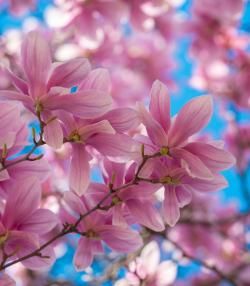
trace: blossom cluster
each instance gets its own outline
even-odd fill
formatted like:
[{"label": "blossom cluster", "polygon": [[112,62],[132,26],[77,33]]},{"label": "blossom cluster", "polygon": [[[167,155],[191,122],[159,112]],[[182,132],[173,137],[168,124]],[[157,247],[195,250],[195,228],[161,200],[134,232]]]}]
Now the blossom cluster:
[{"label": "blossom cluster", "polygon": [[[236,105],[248,108],[249,63],[248,38],[238,34],[237,26],[243,9],[243,0],[221,1],[217,8],[216,1],[196,0],[192,2],[191,19],[184,19],[178,11],[183,1],[56,0],[53,7],[47,9],[45,19],[49,28],[38,26],[30,31],[20,30],[12,40],[10,34],[0,39],[0,53],[3,64],[0,68],[0,235],[0,285],[16,285],[15,275],[9,275],[9,270],[20,262],[25,269],[36,270],[48,269],[57,260],[57,248],[72,235],[76,243],[73,262],[76,271],[87,271],[98,257],[107,255],[109,248],[113,255],[130,253],[133,259],[125,260],[128,272],[116,285],[129,285],[162,286],[172,285],[177,275],[177,265],[172,258],[162,261],[160,251],[182,251],[181,264],[183,257],[196,260],[204,267],[216,271],[207,278],[204,273],[191,283],[198,286],[205,280],[215,283],[225,280],[231,283],[250,283],[246,276],[247,258],[240,255],[245,246],[243,225],[227,218],[238,214],[235,205],[219,208],[219,203],[212,193],[226,188],[228,183],[222,172],[236,165],[242,173],[248,166],[248,126],[238,126],[232,118],[225,139],[231,152],[227,148],[222,140],[215,140],[203,133],[211,119],[218,96],[235,101]],[[194,85],[200,85],[206,94],[190,99],[175,115],[171,110],[172,92],[178,88],[171,75],[172,70],[177,69],[173,54],[178,45],[177,39],[183,35],[192,35],[191,54],[198,62],[197,68],[190,82]],[[12,14],[19,15],[30,9],[35,9],[36,1],[8,1]],[[43,285],[44,281],[34,282],[25,277],[26,285]],[[18,36],[21,40],[13,51],[10,44]],[[236,270],[241,274],[235,277],[227,274]],[[162,245],[153,240],[155,236],[161,238]],[[214,231],[212,223],[221,217]],[[210,267],[209,258],[216,266]],[[98,172],[98,180],[92,176]],[[240,214],[239,220],[246,218]],[[224,111],[229,119],[230,114]]]}]

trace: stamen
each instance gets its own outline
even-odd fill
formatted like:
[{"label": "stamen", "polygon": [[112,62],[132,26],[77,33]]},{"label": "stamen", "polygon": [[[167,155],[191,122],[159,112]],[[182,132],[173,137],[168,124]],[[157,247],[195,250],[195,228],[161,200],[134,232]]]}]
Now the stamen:
[{"label": "stamen", "polygon": [[160,153],[162,155],[169,155],[169,148],[165,146],[163,146],[162,148],[161,146]]}]

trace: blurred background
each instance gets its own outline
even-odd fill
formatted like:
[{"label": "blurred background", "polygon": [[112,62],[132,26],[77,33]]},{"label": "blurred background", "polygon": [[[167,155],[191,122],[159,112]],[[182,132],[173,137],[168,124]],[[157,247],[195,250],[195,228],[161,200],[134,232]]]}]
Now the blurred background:
[{"label": "blurred background", "polygon": [[[211,121],[204,131],[202,136],[226,141],[227,146],[237,158],[237,167],[224,172],[230,186],[219,192],[210,194],[210,202],[205,198],[196,197],[186,212],[203,210],[208,218],[222,218],[227,214],[245,214],[250,208],[249,174],[250,144],[250,53],[250,2],[235,0],[186,0],[165,0],[160,1],[128,0],[121,1],[73,0],[0,0],[0,64],[15,69],[23,35],[32,30],[40,30],[51,44],[55,61],[61,61],[77,57],[88,57],[94,67],[102,66],[109,69],[112,79],[112,95],[117,106],[134,106],[138,100],[148,103],[150,87],[156,78],[167,84],[171,98],[171,112],[173,116],[189,99],[202,94],[212,94],[214,99],[214,113]],[[121,264],[122,259],[113,254],[96,257],[95,262],[85,272],[77,273],[72,263],[76,242],[75,236],[70,236],[65,241],[58,244],[56,250],[58,259],[52,268],[48,273],[38,273],[30,271],[21,275],[24,271],[20,266],[9,269],[10,273],[16,274],[18,285],[136,285],[120,281],[128,271],[128,262]],[[213,282],[214,277],[201,267],[200,263],[190,261],[177,249],[163,238],[155,237],[159,248],[152,246],[161,251],[161,261],[171,262],[163,274],[169,277],[169,281],[159,286],[170,285],[231,285],[226,282]],[[229,263],[234,259],[235,239],[243,233],[246,238],[246,248],[249,249],[250,239],[249,223],[230,225],[231,238],[229,232],[216,238],[212,236],[212,230],[207,226],[206,231],[208,236],[204,244],[199,241],[186,247],[196,255],[210,254],[209,247],[215,243],[220,244],[224,251],[222,256],[220,248],[210,259],[218,262],[222,269],[227,269]],[[190,233],[196,236],[207,236],[194,229],[188,230],[183,225],[171,231],[174,238],[183,235],[189,237],[191,243]],[[12,88],[8,79],[0,65],[0,89]],[[250,268],[248,273],[243,275],[245,283],[240,285],[250,285]],[[92,178],[96,181],[101,181],[99,174],[93,170]],[[23,281],[22,275],[26,277]]]}]

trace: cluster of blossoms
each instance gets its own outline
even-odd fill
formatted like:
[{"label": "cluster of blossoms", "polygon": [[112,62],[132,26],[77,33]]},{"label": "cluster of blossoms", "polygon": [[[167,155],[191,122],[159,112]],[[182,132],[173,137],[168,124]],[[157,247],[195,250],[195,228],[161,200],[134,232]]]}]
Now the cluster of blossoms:
[{"label": "cluster of blossoms", "polygon": [[[248,212],[238,215],[236,205],[222,207],[212,193],[226,188],[228,184],[222,172],[236,164],[241,175],[248,167],[248,124],[239,126],[232,119],[225,139],[230,149],[229,153],[222,140],[214,140],[201,133],[210,121],[213,113],[213,95],[203,95],[191,99],[173,116],[170,107],[170,93],[178,88],[170,74],[176,67],[173,57],[179,35],[192,33],[191,54],[199,62],[191,82],[211,94],[232,100],[239,106],[249,108],[248,81],[250,70],[248,47],[249,38],[238,34],[237,28],[243,8],[242,0],[219,1],[193,0],[190,19],[184,19],[178,9],[184,1],[164,0],[155,1],[141,0],[55,0],[54,6],[47,9],[45,16],[49,30],[39,25],[29,33],[25,28],[17,33],[22,40],[13,52],[8,32],[0,41],[1,64],[0,69],[0,255],[0,285],[11,286],[22,281],[23,285],[50,285],[42,274],[36,274],[31,279],[25,270],[46,270],[56,261],[61,243],[69,243],[72,233],[75,246],[73,262],[76,271],[87,271],[99,257],[111,259],[114,266],[96,282],[116,281],[116,286],[154,286],[183,285],[177,278],[178,263],[185,265],[185,258],[193,260],[210,271],[193,279],[190,285],[202,286],[204,281],[216,286],[225,280],[233,285],[248,285],[249,255],[243,251],[248,242],[244,227],[248,224]],[[21,14],[39,4],[30,1],[8,1],[12,14]],[[113,272],[124,265],[128,267],[125,277],[117,282]],[[15,275],[10,270],[21,263],[21,275]],[[166,253],[167,259],[162,260],[161,253]]]},{"label": "cluster of blossoms", "polygon": [[[43,235],[48,234],[57,224],[62,233],[75,232],[81,234],[74,260],[77,270],[82,270],[90,265],[95,254],[103,252],[102,241],[112,249],[121,252],[131,252],[136,250],[143,244],[139,232],[131,229],[130,225],[136,223],[157,232],[165,229],[164,221],[171,226],[175,225],[181,215],[179,209],[190,203],[193,191],[212,191],[224,188],[227,184],[225,179],[218,173],[234,164],[234,158],[217,142],[192,137],[208,123],[212,112],[212,100],[210,96],[199,97],[186,104],[174,119],[170,117],[170,100],[166,86],[159,81],[155,81],[151,89],[149,111],[140,103],[135,109],[123,107],[112,107],[109,73],[104,69],[91,69],[88,60],[79,58],[62,63],[52,64],[49,46],[38,32],[30,32],[22,43],[21,54],[22,78],[11,71],[7,71],[16,90],[2,90],[0,95],[3,100],[1,119],[2,129],[1,188],[5,202],[1,221],[2,269],[17,257],[21,257],[42,245]],[[19,121],[21,107],[12,101],[22,103],[24,109],[37,117],[40,127],[38,139],[33,128],[33,140],[36,147],[46,144],[54,149],[68,148],[67,161],[68,189],[63,195],[63,202],[57,216],[46,209],[39,209],[39,185],[47,179],[49,166],[39,155],[35,158],[31,152],[22,159],[15,156],[24,145],[27,134],[24,123]],[[33,257],[22,260],[25,266],[33,268],[42,267],[53,260],[52,256],[40,252]],[[96,158],[105,179],[103,184],[90,182],[91,161]],[[162,214],[157,210],[155,194],[162,186],[165,188]],[[133,127],[139,124],[145,127],[144,135]],[[77,86],[77,91],[71,92],[73,86]],[[21,246],[15,249],[17,239]]]}]

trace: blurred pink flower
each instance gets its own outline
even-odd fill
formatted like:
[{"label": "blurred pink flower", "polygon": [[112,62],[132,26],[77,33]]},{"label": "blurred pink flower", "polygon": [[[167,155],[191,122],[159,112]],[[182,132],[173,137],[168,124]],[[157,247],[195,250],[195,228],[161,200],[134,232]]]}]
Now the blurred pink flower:
[{"label": "blurred pink flower", "polygon": [[136,258],[136,260],[130,263],[129,267],[129,271],[126,275],[125,279],[122,279],[116,282],[115,286],[138,286],[142,283],[146,286],[165,286],[172,285],[176,278],[177,274],[177,265],[173,262],[169,260],[164,261],[160,263],[160,250],[158,244],[154,241],[149,242],[143,249],[140,256]]},{"label": "blurred pink flower", "polygon": [[[9,0],[9,8],[11,13],[16,16],[20,16],[22,15],[28,11],[32,9],[34,9],[36,1],[37,0]],[[4,0],[0,0],[0,5],[3,1],[4,3]]]},{"label": "blurred pink flower", "polygon": [[76,39],[81,46],[91,49],[95,49],[98,48],[105,38],[106,30],[109,26],[117,26],[121,23],[122,19],[126,19],[127,9],[127,4],[120,0],[96,0],[92,1],[84,0],[57,0],[56,2],[58,10],[53,12],[60,13],[61,17],[61,27],[74,34]]}]

